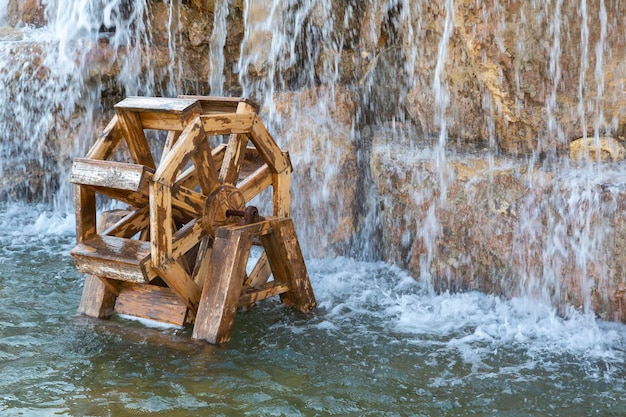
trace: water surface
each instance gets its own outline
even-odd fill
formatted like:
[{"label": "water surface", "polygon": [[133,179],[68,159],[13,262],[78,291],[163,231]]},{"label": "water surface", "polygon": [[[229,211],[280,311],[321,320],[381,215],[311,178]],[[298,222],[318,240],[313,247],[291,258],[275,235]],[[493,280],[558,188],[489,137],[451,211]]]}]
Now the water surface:
[{"label": "water surface", "polygon": [[626,414],[626,326],[602,321],[573,311],[567,319],[557,316],[553,309],[529,299],[504,300],[479,293],[434,294],[398,269],[382,263],[362,263],[350,259],[308,260],[308,266],[319,307],[311,316],[284,309],[277,299],[267,300],[250,311],[238,313],[231,343],[217,347],[190,340],[190,329],[155,327],[118,317],[106,322],[76,316],[83,279],[76,271],[68,253],[74,243],[74,216],[57,213],[46,207],[14,204],[0,207],[0,414],[4,416],[95,416],[198,415],[251,416],[474,416],[621,416]]}]

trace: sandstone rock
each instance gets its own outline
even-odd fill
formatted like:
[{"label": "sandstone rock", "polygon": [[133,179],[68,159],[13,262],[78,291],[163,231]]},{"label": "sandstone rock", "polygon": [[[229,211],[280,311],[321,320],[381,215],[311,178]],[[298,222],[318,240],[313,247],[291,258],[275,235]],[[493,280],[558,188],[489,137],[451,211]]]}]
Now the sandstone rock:
[{"label": "sandstone rock", "polygon": [[570,143],[569,154],[570,159],[578,161],[581,160],[588,160],[598,162],[618,162],[624,160],[626,154],[626,150],[622,144],[617,139],[610,137],[602,137],[597,139],[593,138],[582,138],[575,140]]},{"label": "sandstone rock", "polygon": [[46,15],[46,2],[41,0],[9,0],[7,7],[7,14],[6,19],[8,24],[14,27],[21,24],[36,27],[41,27],[45,26],[47,22]]},{"label": "sandstone rock", "polygon": [[[542,302],[558,306],[563,315],[572,307],[582,310],[592,310],[604,318],[626,320],[624,284],[621,278],[626,259],[622,248],[626,241],[626,191],[620,183],[590,185],[584,178],[580,184],[572,180],[576,175],[556,175],[533,169],[529,172],[527,163],[523,159],[495,157],[490,161],[488,152],[479,148],[455,150],[442,167],[435,163],[432,144],[400,137],[391,130],[378,130],[374,136],[370,165],[380,201],[378,219],[381,225],[380,246],[384,260],[404,267],[415,276],[430,282],[437,291],[478,290],[510,297],[529,295]],[[442,184],[441,170],[448,172]],[[444,200],[441,194],[442,190],[447,192]]]}]

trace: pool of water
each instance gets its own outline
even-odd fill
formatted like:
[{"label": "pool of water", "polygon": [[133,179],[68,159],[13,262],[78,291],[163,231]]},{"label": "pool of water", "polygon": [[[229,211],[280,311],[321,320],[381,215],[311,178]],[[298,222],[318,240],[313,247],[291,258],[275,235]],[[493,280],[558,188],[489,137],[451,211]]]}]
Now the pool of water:
[{"label": "pool of water", "polygon": [[382,263],[363,263],[351,259],[307,260],[319,307],[312,316],[284,309],[277,299],[260,303],[255,309],[238,313],[231,342],[218,347],[190,340],[190,329],[158,327],[117,317],[105,322],[76,316],[83,280],[68,254],[74,243],[74,216],[56,213],[42,206],[14,205],[0,206],[0,416],[143,416],[147,415],[276,416],[591,416],[622,416],[626,414],[626,325],[601,321],[574,311],[566,318],[558,317],[553,309],[528,299],[505,300],[477,293],[435,294],[396,268]]}]

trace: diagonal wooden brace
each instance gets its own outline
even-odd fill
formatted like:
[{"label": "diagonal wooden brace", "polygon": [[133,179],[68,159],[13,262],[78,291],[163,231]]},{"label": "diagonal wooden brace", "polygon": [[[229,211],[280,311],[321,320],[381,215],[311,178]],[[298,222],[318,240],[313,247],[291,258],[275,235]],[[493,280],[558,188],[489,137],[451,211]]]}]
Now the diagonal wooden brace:
[{"label": "diagonal wooden brace", "polygon": [[242,295],[242,288],[246,275],[246,267],[253,239],[260,238],[266,252],[270,267],[274,276],[274,284],[260,286],[258,300],[279,293],[284,304],[304,312],[309,312],[317,305],[292,221],[288,218],[271,218],[262,222],[241,226],[228,225],[217,229],[210,260],[208,273],[204,285],[192,337],[196,339],[202,339],[214,344],[223,343],[230,340],[237,307],[254,301],[257,297],[248,293]]}]

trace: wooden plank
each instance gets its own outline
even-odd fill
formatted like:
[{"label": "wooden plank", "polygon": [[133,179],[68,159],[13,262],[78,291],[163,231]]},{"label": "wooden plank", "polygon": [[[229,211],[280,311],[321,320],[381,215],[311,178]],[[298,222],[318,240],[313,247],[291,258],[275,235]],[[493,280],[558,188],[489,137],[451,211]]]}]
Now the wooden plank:
[{"label": "wooden plank", "polygon": [[[199,185],[195,167],[196,166],[192,165],[177,176],[176,180],[177,185],[189,188],[193,188]],[[219,171],[219,167],[221,167],[224,156],[227,146],[226,144],[221,144],[212,150],[212,154],[215,168]]]},{"label": "wooden plank", "polygon": [[192,153],[192,159],[196,168],[196,175],[203,194],[209,196],[221,186],[217,171],[211,151],[211,147],[206,140],[202,140],[197,144],[195,152]]},{"label": "wooden plank", "polygon": [[191,310],[190,314],[195,314],[198,310],[198,306],[201,296],[201,289],[191,278],[185,270],[177,261],[172,259],[162,263],[156,267],[159,275],[168,286],[171,289],[176,293],[187,307]]},{"label": "wooden plank", "polygon": [[139,192],[147,192],[149,181],[152,177],[154,170],[145,166],[112,161],[106,161],[82,158],[76,158],[73,163],[72,169],[69,181],[75,184],[104,187]]},{"label": "wooden plank", "polygon": [[155,276],[149,265],[150,257],[150,243],[142,241],[97,235],[80,243],[70,251],[78,270],[83,273],[125,281],[134,282],[147,282]]},{"label": "wooden plank", "polygon": [[183,131],[170,131],[167,136],[166,139],[162,152],[160,160],[160,165],[162,162],[168,153],[169,153],[180,136],[182,132]]},{"label": "wooden plank", "polygon": [[247,261],[252,243],[252,235],[249,228],[234,230],[227,227],[222,227],[217,230],[209,264],[208,274],[204,285],[192,336],[195,339],[202,339],[214,344],[227,342],[230,338],[240,296]]},{"label": "wooden plank", "polygon": [[239,183],[238,187],[243,195],[246,202],[250,201],[268,187],[272,185],[273,178],[270,169],[268,165],[264,165],[258,169],[251,175]]},{"label": "wooden plank", "polygon": [[124,283],[120,290],[115,310],[118,314],[124,314],[149,319],[180,326],[184,326],[187,313],[187,307],[176,293],[169,288],[146,284],[140,285],[128,283]]},{"label": "wooden plank", "polygon": [[117,111],[132,112],[138,114],[141,124],[144,129],[151,129],[175,131],[182,131],[185,127],[190,118],[201,114],[202,110],[200,103],[195,100],[176,98],[152,97],[128,97],[114,106]]},{"label": "wooden plank", "polygon": [[295,308],[303,312],[308,312],[317,306],[311,285],[293,223],[290,218],[270,220],[272,233],[260,237],[265,249],[275,280],[289,284],[290,291],[281,294],[281,298],[285,305]]},{"label": "wooden plank", "polygon": [[209,96],[187,95],[180,95],[177,97],[182,98],[196,100],[201,104],[202,108],[203,114],[216,113],[228,113],[236,111],[240,103],[245,103],[249,105],[252,110],[256,112],[259,106],[253,101],[247,98],[231,97]]},{"label": "wooden plank", "polygon": [[94,190],[84,186],[75,185],[74,188],[75,210],[76,224],[76,235],[77,243],[79,243],[90,238],[96,234],[96,199]]},{"label": "wooden plank", "polygon": [[271,170],[275,174],[279,173],[292,168],[289,160],[283,153],[269,133],[264,125],[259,118],[255,118],[253,124],[249,137],[252,142]]},{"label": "wooden plank", "polygon": [[78,309],[78,314],[84,315],[97,318],[108,318],[113,314],[116,301],[116,296],[114,292],[110,291],[107,287],[98,277],[91,275],[86,275],[80,302]]},{"label": "wooden plank", "polygon": [[251,131],[256,115],[252,114],[219,113],[219,114],[204,115],[200,116],[205,132],[209,135],[240,134],[246,134]]},{"label": "wooden plank", "polygon": [[198,101],[194,99],[181,97],[177,98],[157,97],[133,96],[129,96],[114,106],[116,111],[126,111],[144,113],[152,113],[156,112],[161,113],[169,113],[181,115],[191,111],[197,106]]},{"label": "wooden plank", "polygon": [[290,187],[291,183],[290,176],[290,170],[286,170],[280,173],[272,175],[273,195],[273,215],[279,217],[290,217]]},{"label": "wooden plank", "polygon": [[271,281],[261,284],[256,287],[244,287],[238,303],[238,307],[249,307],[255,303],[255,302],[263,300],[267,298],[285,293],[290,290],[289,286],[287,284],[275,281]]},{"label": "wooden plank", "polygon": [[157,269],[172,258],[172,239],[173,235],[172,226],[173,222],[172,213],[172,206],[171,191],[169,186],[160,182],[152,182],[150,190],[150,208],[151,250],[151,257],[153,265]]},{"label": "wooden plank", "polygon": [[128,212],[125,216],[105,230],[101,234],[109,236],[128,238],[132,237],[142,230],[149,227],[149,208],[147,206]]},{"label": "wooden plank", "polygon": [[197,255],[194,269],[192,273],[192,278],[200,288],[203,288],[206,277],[208,273],[208,269],[212,248],[213,240],[210,236],[205,236],[201,240]]},{"label": "wooden plank", "polygon": [[194,219],[179,230],[175,234],[173,237],[172,248],[172,256],[175,260],[183,256],[197,244],[201,241],[202,237],[207,233],[202,221]]},{"label": "wooden plank", "polygon": [[247,135],[235,134],[231,134],[229,138],[228,144],[220,170],[219,175],[219,182],[229,184],[236,185],[238,180],[241,166],[243,161],[248,140]]},{"label": "wooden plank", "polygon": [[138,113],[124,110],[122,109],[116,109],[120,127],[126,140],[127,145],[129,152],[135,163],[155,169],[155,164],[147,140],[144,133],[141,120]]},{"label": "wooden plank", "polygon": [[162,161],[159,167],[153,177],[154,181],[164,182],[170,185],[174,183],[178,175],[182,170],[190,159],[195,151],[197,146],[201,141],[206,140],[202,125],[198,117],[189,123],[172,149]]},{"label": "wooden plank", "polygon": [[96,142],[87,153],[86,158],[104,160],[109,159],[113,154],[121,142],[123,138],[122,132],[119,126],[117,114],[112,119],[101,134]]}]

